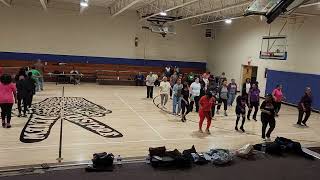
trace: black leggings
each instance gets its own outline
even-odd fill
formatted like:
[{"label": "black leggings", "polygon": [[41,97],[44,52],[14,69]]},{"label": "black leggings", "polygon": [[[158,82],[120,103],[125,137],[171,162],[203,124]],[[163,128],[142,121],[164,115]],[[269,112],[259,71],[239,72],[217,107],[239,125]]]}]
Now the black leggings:
[{"label": "black leggings", "polygon": [[[304,112],[303,110],[299,110],[298,120],[297,124],[301,124],[301,122],[304,123],[306,123],[308,120],[311,114],[311,111],[309,110]],[[303,121],[302,121],[304,114],[306,114]]]},{"label": "black leggings", "polygon": [[276,114],[278,114],[281,108],[281,104],[283,103],[279,102],[275,102],[275,110]]},{"label": "black leggings", "polygon": [[215,103],[214,103],[211,110],[212,112],[212,117],[216,116],[215,115]]},{"label": "black leggings", "polygon": [[241,115],[242,117],[242,123],[240,127],[243,128],[246,118],[245,119],[245,114],[236,114],[237,117],[236,122],[236,127],[238,127],[238,123],[240,119]]},{"label": "black leggings", "polygon": [[32,103],[33,99],[33,94],[31,95],[29,95],[27,99],[27,107],[30,108],[31,108]]},{"label": "black leggings", "polygon": [[[11,119],[11,115],[13,104],[11,103],[3,103],[5,104],[0,104],[1,109],[1,113],[2,123],[6,122],[6,123],[10,124]],[[4,120],[7,119],[7,122]]]},{"label": "black leggings", "polygon": [[29,101],[27,97],[19,97],[18,95],[17,101],[18,105],[18,110],[20,115],[22,110],[21,104],[23,103],[23,108],[24,106],[23,110],[24,116],[26,114],[28,103]]},{"label": "black leggings", "polygon": [[153,98],[153,86],[147,86],[147,98]]},{"label": "black leggings", "polygon": [[229,100],[225,99],[219,98],[218,103],[217,110],[220,110],[222,103],[224,104],[224,110],[226,111],[227,110],[228,102],[227,101]]},{"label": "black leggings", "polygon": [[193,109],[193,105],[195,104],[196,108],[196,112],[200,111],[199,110],[199,104],[200,96],[195,96],[194,99],[194,101],[191,101],[190,104],[190,111],[194,110]]},{"label": "black leggings", "polygon": [[181,105],[182,115],[186,115],[190,112],[190,108],[189,103],[186,99],[186,102],[183,98],[181,101]]},{"label": "black leggings", "polygon": [[259,102],[250,102],[249,111],[248,110],[248,115],[247,116],[249,120],[250,118],[250,116],[253,108],[254,106],[255,111],[254,109],[253,119],[257,120],[256,119],[257,114],[259,107]]},{"label": "black leggings", "polygon": [[[269,118],[261,117],[262,125],[262,138],[264,139],[265,137],[270,138],[271,134],[274,129],[276,125],[275,119],[273,118]],[[269,126],[269,128],[266,134],[266,130],[269,123],[270,128]]]}]

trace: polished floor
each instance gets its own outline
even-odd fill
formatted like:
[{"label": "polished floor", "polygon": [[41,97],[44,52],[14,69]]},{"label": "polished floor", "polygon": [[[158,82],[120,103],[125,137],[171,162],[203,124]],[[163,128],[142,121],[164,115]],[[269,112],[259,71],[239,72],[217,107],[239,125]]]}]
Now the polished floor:
[{"label": "polished floor", "polygon": [[[198,151],[205,151],[211,148],[224,148],[235,149],[249,143],[257,143],[261,142],[260,134],[261,128],[261,122],[247,121],[245,125],[246,133],[242,133],[234,131],[235,117],[234,108],[232,107],[228,110],[229,117],[218,115],[212,124],[211,135],[198,134],[198,117],[196,113],[192,113],[188,115],[186,123],[181,122],[179,117],[171,115],[160,109],[154,105],[159,103],[160,99],[156,98],[154,103],[152,99],[146,99],[146,87],[102,86],[94,84],[82,84],[77,86],[71,85],[64,85],[64,97],[82,97],[113,112],[102,116],[96,115],[94,119],[110,127],[123,135],[123,137],[118,137],[102,136],[78,125],[67,121],[63,121],[62,152],[63,162],[90,160],[94,152],[111,152],[116,155],[127,157],[146,156],[149,147],[161,146],[165,145],[169,149],[175,148],[182,150],[195,145]],[[0,167],[47,163],[56,163],[59,151],[60,119],[53,125],[50,133],[47,138],[39,142],[27,143],[20,142],[20,135],[29,118],[24,118],[12,117],[12,129],[0,129]],[[274,139],[277,135],[293,139],[302,143],[303,146],[320,146],[320,114],[313,113],[308,123],[309,128],[302,128],[295,125],[297,118],[297,112],[295,107],[283,106],[279,118],[277,118],[277,125],[275,130],[272,135]],[[48,83],[45,87],[45,91],[38,93],[34,99],[34,103],[39,102],[49,97],[62,97],[62,93],[63,85],[57,85]],[[172,101],[170,100],[167,106],[168,111],[172,109]],[[158,93],[158,89],[154,89],[155,97]],[[53,105],[48,104],[49,108]],[[38,128],[35,124],[34,128]]]}]

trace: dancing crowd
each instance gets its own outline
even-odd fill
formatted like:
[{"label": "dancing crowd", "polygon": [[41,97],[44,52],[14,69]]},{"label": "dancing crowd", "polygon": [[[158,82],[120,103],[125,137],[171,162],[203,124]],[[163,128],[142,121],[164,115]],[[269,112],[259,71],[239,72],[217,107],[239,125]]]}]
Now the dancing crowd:
[{"label": "dancing crowd", "polygon": [[[257,117],[259,109],[261,113],[262,131],[262,139],[266,141],[270,141],[271,134],[276,125],[276,117],[278,117],[282,102],[285,98],[282,89],[282,85],[277,85],[271,94],[267,94],[261,104],[261,93],[257,82],[247,78],[243,85],[239,95],[238,94],[239,87],[233,78],[229,83],[225,73],[223,73],[216,77],[208,71],[202,74],[196,74],[192,72],[188,74],[184,74],[174,68],[167,66],[164,70],[159,86],[160,108],[165,109],[169,99],[172,99],[172,114],[181,117],[181,122],[186,122],[186,117],[190,112],[194,111],[199,114],[199,132],[203,133],[202,125],[205,119],[207,120],[207,126],[205,130],[205,133],[210,134],[210,130],[211,122],[215,115],[220,113],[221,106],[223,106],[223,115],[228,117],[228,107],[232,106],[236,103],[235,111],[236,117],[235,130],[245,132],[244,126],[247,119],[257,121]],[[311,111],[312,99],[311,88],[307,87],[303,96],[298,105],[299,114],[298,118],[297,125],[302,126],[307,126],[307,122],[310,116]],[[153,89],[154,83],[159,79],[155,79],[152,72],[146,77],[147,94],[147,98],[153,98]],[[238,125],[241,118],[242,120],[240,127],[238,129]]]},{"label": "dancing crowd", "polygon": [[[144,80],[147,87],[147,98],[153,98],[154,85],[159,86],[160,108],[167,109],[167,105],[169,98],[173,101],[172,114],[181,117],[181,122],[186,122],[188,113],[194,111],[199,114],[199,132],[203,133],[202,125],[205,119],[207,120],[207,126],[204,132],[210,135],[210,130],[211,122],[215,115],[220,113],[221,106],[223,105],[223,115],[228,117],[228,107],[233,106],[236,101],[235,111],[236,117],[235,130],[245,132],[244,126],[246,120],[251,120],[252,113],[252,119],[256,121],[259,108],[261,112],[262,132],[262,138],[265,140],[270,140],[270,136],[276,125],[276,118],[279,114],[282,102],[285,98],[282,90],[282,86],[278,85],[271,94],[266,95],[264,101],[260,103],[261,93],[257,82],[247,78],[246,81],[242,86],[241,94],[237,95],[239,87],[233,78],[229,83],[224,72],[219,76],[215,76],[209,72],[201,74],[196,74],[192,72],[183,75],[178,67],[175,68],[167,66],[164,70],[161,80],[158,79],[158,75],[150,72]],[[35,92],[43,90],[43,67],[42,63],[38,61],[33,68],[21,68],[14,78],[11,75],[2,73],[0,68],[0,101],[2,125],[5,128],[11,128],[11,115],[13,106],[16,102],[18,109],[18,117],[26,117],[28,112],[32,106],[32,100]],[[307,87],[303,96],[298,104],[298,118],[297,125],[306,126],[312,110],[312,97],[311,88]],[[240,127],[238,125],[241,118],[242,120]],[[137,78],[141,78],[140,73]]]}]

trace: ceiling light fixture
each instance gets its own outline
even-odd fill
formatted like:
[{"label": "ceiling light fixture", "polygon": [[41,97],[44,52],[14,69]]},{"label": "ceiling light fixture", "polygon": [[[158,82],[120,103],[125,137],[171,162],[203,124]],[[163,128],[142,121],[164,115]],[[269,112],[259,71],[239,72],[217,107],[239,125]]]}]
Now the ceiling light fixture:
[{"label": "ceiling light fixture", "polygon": [[90,0],[80,0],[80,6],[83,7],[88,7],[89,5],[88,1]]},{"label": "ceiling light fixture", "polygon": [[167,12],[163,11],[159,13],[161,16],[167,16]]},{"label": "ceiling light fixture", "polygon": [[227,24],[231,24],[232,23],[232,19],[226,19],[225,22]]}]

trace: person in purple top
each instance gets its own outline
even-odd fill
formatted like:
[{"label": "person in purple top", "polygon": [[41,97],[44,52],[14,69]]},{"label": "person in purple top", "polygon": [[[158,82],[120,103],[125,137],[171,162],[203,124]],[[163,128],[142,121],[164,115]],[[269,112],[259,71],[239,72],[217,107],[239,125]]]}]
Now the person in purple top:
[{"label": "person in purple top", "polygon": [[250,120],[250,116],[253,108],[253,106],[255,110],[254,111],[253,118],[256,122],[257,120],[256,118],[259,107],[260,97],[260,91],[258,87],[257,83],[253,83],[251,88],[248,94],[249,109],[247,117],[248,120]]},{"label": "person in purple top", "polygon": [[[307,87],[304,95],[301,99],[298,105],[299,114],[298,119],[297,125],[301,125],[301,123],[306,126],[308,125],[306,123],[310,116],[312,108],[312,100],[313,102],[311,88],[309,87]],[[304,115],[305,114],[304,120],[302,120]]]}]

